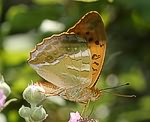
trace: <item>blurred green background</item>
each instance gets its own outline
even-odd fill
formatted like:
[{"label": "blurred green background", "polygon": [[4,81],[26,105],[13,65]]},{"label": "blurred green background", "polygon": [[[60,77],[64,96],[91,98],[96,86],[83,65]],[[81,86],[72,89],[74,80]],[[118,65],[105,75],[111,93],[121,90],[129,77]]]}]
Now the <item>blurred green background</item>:
[{"label": "blurred green background", "polygon": [[[104,93],[98,101],[91,103],[87,113],[91,118],[95,118],[103,122],[150,122],[150,48],[150,1],[148,0],[0,0],[0,71],[4,77],[6,82],[10,85],[12,92],[8,99],[16,97],[18,101],[12,103],[1,112],[6,116],[8,122],[23,122],[24,120],[18,115],[18,111],[21,106],[24,105],[28,106],[27,102],[23,100],[22,95],[23,91],[32,80],[35,82],[41,80],[41,79],[31,67],[26,63],[29,56],[29,53],[37,43],[41,42],[44,37],[48,37],[55,33],[60,33],[67,30],[68,28],[72,26],[86,13],[92,10],[98,11],[103,17],[106,29],[107,37],[107,53],[104,68],[101,76],[97,84],[97,88],[103,88],[110,87],[128,82],[130,83],[130,86],[120,88],[112,90],[110,93]],[[67,122],[69,118],[69,112],[74,111],[81,111],[81,105],[58,98],[51,98],[45,102],[44,105],[49,115],[45,122]],[[129,94],[135,94],[137,98],[126,98],[114,96],[112,93]]]}]

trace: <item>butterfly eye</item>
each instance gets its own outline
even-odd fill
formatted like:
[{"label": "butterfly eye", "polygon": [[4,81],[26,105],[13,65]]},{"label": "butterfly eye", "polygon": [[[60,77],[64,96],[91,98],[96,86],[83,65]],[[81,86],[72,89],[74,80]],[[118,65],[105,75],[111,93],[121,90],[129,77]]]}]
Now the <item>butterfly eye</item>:
[{"label": "butterfly eye", "polygon": [[100,93],[98,89],[95,89],[93,94],[94,98],[98,98],[100,95]]}]

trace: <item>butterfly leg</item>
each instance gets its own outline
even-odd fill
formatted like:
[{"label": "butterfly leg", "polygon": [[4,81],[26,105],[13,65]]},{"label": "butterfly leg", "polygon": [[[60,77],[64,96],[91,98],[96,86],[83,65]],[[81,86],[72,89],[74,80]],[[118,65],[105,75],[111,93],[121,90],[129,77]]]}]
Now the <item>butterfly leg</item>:
[{"label": "butterfly leg", "polygon": [[84,115],[86,111],[89,106],[90,102],[90,100],[88,100],[85,104],[83,109],[81,113],[81,116],[85,116]]},{"label": "butterfly leg", "polygon": [[59,89],[59,90],[51,92],[42,91],[38,91],[46,95],[46,97],[53,96],[60,96],[60,94],[65,90],[63,89]]}]

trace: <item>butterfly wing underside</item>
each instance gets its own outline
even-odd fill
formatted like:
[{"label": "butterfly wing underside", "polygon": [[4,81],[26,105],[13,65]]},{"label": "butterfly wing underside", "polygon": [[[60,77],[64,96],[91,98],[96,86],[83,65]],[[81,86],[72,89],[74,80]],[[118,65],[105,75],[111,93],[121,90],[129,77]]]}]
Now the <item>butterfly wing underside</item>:
[{"label": "butterfly wing underside", "polygon": [[79,20],[76,25],[71,28],[66,32],[59,35],[54,35],[51,37],[44,39],[42,43],[38,44],[34,50],[30,53],[30,57],[28,61],[29,63],[38,74],[46,80],[50,82],[49,84],[40,82],[42,83],[39,85],[43,85],[47,91],[49,86],[52,89],[49,91],[56,91],[61,89],[62,88],[68,88],[76,86],[83,84],[84,86],[93,87],[94,87],[101,72],[104,60],[106,47],[106,38],[104,29],[104,25],[102,19],[98,13],[94,11],[91,12],[87,13],[84,17]]},{"label": "butterfly wing underside", "polygon": [[94,87],[100,74],[101,73],[104,61],[106,48],[106,36],[104,26],[103,20],[102,19],[98,12],[94,11],[88,13],[83,17],[81,19],[76,25],[69,29],[68,30],[67,32],[70,33],[72,32],[78,35],[88,41],[88,47],[90,50],[91,55],[90,60],[91,65],[90,70],[91,70],[92,80],[89,86],[90,87]]},{"label": "butterfly wing underside", "polygon": [[87,41],[84,39],[76,35],[76,34],[63,33],[59,35],[55,35],[51,37],[44,39],[42,43],[38,44],[34,50],[30,53],[30,58],[28,62],[38,74],[46,80],[57,86],[61,88],[68,88],[76,86],[82,84],[90,84],[91,79],[90,68],[90,51],[87,46]]}]

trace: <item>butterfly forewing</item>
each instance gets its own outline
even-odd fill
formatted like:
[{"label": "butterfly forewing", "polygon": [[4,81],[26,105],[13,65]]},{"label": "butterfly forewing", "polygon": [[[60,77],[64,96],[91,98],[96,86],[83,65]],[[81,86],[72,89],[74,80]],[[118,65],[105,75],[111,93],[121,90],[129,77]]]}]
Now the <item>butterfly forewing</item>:
[{"label": "butterfly forewing", "polygon": [[89,86],[90,87],[96,86],[95,85],[97,80],[101,72],[104,61],[106,46],[106,37],[105,33],[104,26],[101,16],[97,12],[93,11],[88,13],[76,24],[76,25],[71,28],[66,32],[70,33],[72,32],[74,33],[85,39],[88,43],[88,47],[90,50],[91,55],[90,60],[90,71],[92,72],[90,72],[92,76],[92,80]]},{"label": "butterfly forewing", "polygon": [[38,74],[46,80],[57,86],[61,88],[67,88],[76,86],[82,84],[90,84],[91,78],[92,77],[90,73],[90,50],[88,49],[87,42],[86,40],[74,34],[63,33],[59,35],[55,35],[49,38],[44,39],[42,43],[38,44],[35,49],[31,52],[30,56],[29,63],[36,71]]}]

